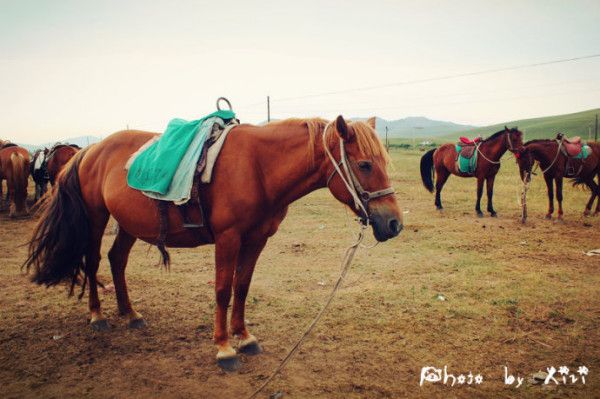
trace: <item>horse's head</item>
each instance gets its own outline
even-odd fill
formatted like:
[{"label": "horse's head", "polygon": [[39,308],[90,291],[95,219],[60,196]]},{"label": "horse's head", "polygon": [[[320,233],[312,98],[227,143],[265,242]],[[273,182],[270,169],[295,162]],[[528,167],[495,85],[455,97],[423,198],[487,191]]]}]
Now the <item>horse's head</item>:
[{"label": "horse's head", "polygon": [[323,137],[326,149],[329,149],[330,161],[328,168],[328,175],[327,186],[336,199],[349,206],[363,221],[371,224],[375,238],[379,241],[384,241],[398,235],[403,228],[401,211],[394,194],[387,171],[389,156],[378,137],[373,126],[374,120],[369,123],[361,122],[346,123],[342,116],[338,116],[336,120],[328,125]]},{"label": "horse's head", "polygon": [[507,138],[509,152],[510,151],[514,153],[517,154],[523,146],[523,133],[516,127],[508,129],[505,125],[505,133],[507,134],[508,140]]},{"label": "horse's head", "polygon": [[520,175],[522,180],[527,184],[531,179],[532,170],[535,162],[533,155],[530,150],[527,146],[522,146],[515,154],[519,168]]}]

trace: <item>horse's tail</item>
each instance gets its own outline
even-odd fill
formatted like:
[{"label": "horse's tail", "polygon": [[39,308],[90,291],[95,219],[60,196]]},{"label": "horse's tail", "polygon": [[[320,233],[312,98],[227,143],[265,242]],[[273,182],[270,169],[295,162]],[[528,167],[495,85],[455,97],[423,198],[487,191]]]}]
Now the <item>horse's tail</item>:
[{"label": "horse's tail", "polygon": [[10,160],[12,169],[12,173],[10,174],[11,184],[13,188],[14,197],[11,199],[15,205],[15,212],[24,212],[26,207],[27,191],[29,172],[28,163],[24,156],[16,150],[10,156]]},{"label": "horse's tail", "polygon": [[90,224],[85,204],[82,197],[78,169],[86,151],[82,151],[77,154],[64,172],[60,174],[57,184],[52,193],[40,207],[41,217],[34,230],[32,238],[29,244],[29,254],[24,266],[28,269],[34,267],[33,282],[48,286],[55,285],[64,280],[71,280],[71,295],[80,275],[85,272],[84,258],[87,251],[90,233]]},{"label": "horse's tail", "polygon": [[421,158],[420,165],[420,169],[422,181],[425,187],[429,192],[433,192],[434,190],[433,178],[434,174],[434,166],[433,155],[436,150],[435,148],[425,153]]}]

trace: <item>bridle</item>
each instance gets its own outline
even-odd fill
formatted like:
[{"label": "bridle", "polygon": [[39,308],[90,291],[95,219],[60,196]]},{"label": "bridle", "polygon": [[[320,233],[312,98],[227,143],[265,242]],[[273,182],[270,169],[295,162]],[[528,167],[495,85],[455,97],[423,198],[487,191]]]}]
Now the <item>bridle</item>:
[{"label": "bridle", "polygon": [[340,161],[337,162],[328,147],[326,139],[326,134],[331,122],[325,126],[323,133],[323,146],[334,168],[327,180],[326,185],[328,187],[330,182],[337,172],[353,199],[356,210],[361,212],[361,220],[364,224],[368,224],[371,216],[368,210],[368,205],[371,200],[396,193],[392,186],[378,191],[370,192],[364,189],[349,164],[347,154],[345,148],[344,141],[341,137],[339,141],[340,155]]},{"label": "bridle", "polygon": [[[510,139],[511,130],[506,130],[505,133],[508,145],[508,151],[515,153],[515,151],[511,138]],[[483,154],[484,153],[480,150],[480,146],[484,143],[479,143],[481,144],[476,145],[476,149],[479,154],[487,161],[492,164],[500,164],[501,162],[500,160],[496,161],[491,160]]]}]

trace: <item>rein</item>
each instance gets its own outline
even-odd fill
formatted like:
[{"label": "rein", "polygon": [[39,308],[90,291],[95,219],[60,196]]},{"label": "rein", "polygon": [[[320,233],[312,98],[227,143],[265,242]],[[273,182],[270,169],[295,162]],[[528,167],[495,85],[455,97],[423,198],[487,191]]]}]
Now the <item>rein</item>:
[{"label": "rein", "polygon": [[264,381],[262,385],[251,394],[247,399],[252,399],[262,392],[265,388],[273,379],[285,366],[296,352],[307,337],[313,330],[322,316],[330,305],[333,300],[336,293],[340,287],[350,267],[351,262],[357,250],[361,244],[364,238],[364,232],[368,227],[370,216],[368,210],[368,202],[372,199],[394,194],[395,190],[391,187],[373,192],[366,191],[362,186],[349,165],[343,139],[340,138],[340,154],[341,158],[339,162],[336,161],[328,147],[326,141],[326,132],[331,123],[330,121],[326,126],[323,132],[323,144],[325,151],[333,166],[334,170],[328,178],[326,186],[328,186],[336,172],[340,177],[354,201],[356,209],[363,213],[362,221],[357,239],[352,245],[347,248],[342,262],[340,274],[330,294],[322,308],[309,325],[305,331],[271,375]]},{"label": "rein", "polygon": [[343,258],[341,272],[327,300],[319,312],[296,343],[290,350],[280,364],[258,389],[247,398],[249,399],[253,399],[262,391],[285,366],[291,358],[294,355],[306,338],[312,331],[331,303],[333,299],[348,271],[352,260],[358,247],[359,247],[364,237],[364,232],[367,227],[365,224],[361,224],[357,241],[347,248],[346,252]]},{"label": "rein", "polygon": [[323,146],[334,168],[334,170],[328,178],[326,183],[327,187],[337,172],[353,199],[356,210],[361,211],[363,222],[368,225],[370,217],[368,210],[368,204],[371,200],[396,193],[392,186],[378,191],[370,192],[364,189],[348,163],[348,159],[343,139],[339,139],[340,151],[340,161],[337,163],[334,157],[327,145],[326,140],[326,134],[327,130],[331,124],[331,122],[325,126],[323,133]]}]

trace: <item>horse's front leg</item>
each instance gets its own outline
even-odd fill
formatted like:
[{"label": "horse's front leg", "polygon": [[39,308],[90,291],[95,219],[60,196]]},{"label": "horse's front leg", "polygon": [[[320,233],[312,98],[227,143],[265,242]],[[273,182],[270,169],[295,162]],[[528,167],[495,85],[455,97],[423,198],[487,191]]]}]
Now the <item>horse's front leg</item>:
[{"label": "horse's front leg", "polygon": [[548,212],[546,216],[546,219],[551,219],[554,211],[554,193],[553,180],[551,176],[545,173],[544,177],[547,187],[547,192],[549,203]]},{"label": "horse's front leg", "polygon": [[240,250],[241,242],[239,234],[235,230],[230,230],[223,233],[217,238],[215,247],[216,270],[215,287],[216,301],[217,305],[216,309],[214,329],[214,341],[218,348],[217,359],[217,365],[227,371],[234,371],[239,368],[240,364],[236,351],[230,344],[227,326],[227,310],[230,301],[233,277],[235,268],[238,262],[238,257]]},{"label": "horse's front leg", "polygon": [[253,335],[249,333],[245,324],[245,304],[254,269],[259,256],[263,249],[267,241],[267,237],[261,237],[256,239],[244,240],[240,252],[238,259],[238,265],[235,273],[233,285],[234,297],[231,322],[231,334],[240,339],[239,352],[254,355],[262,351],[257,339]]},{"label": "horse's front leg", "polygon": [[563,195],[563,190],[562,192],[563,185],[563,181],[562,177],[558,177],[555,179],[556,189],[556,196],[558,204],[558,219],[562,221],[563,213],[562,205]]},{"label": "horse's front leg", "polygon": [[494,175],[493,175],[486,178],[487,197],[488,199],[487,211],[491,214],[492,218],[497,216],[497,214],[493,207],[493,192],[495,177]]},{"label": "horse's front leg", "polygon": [[484,181],[483,177],[477,177],[477,196],[476,205],[475,209],[478,217],[483,217],[483,213],[482,213],[480,205],[481,199],[483,192],[483,187]]}]

